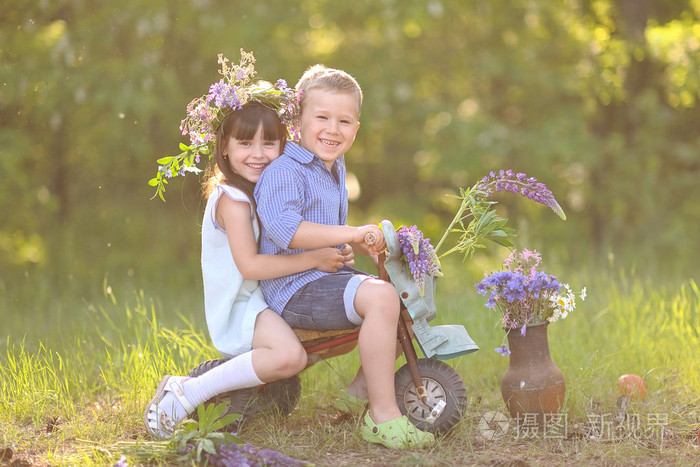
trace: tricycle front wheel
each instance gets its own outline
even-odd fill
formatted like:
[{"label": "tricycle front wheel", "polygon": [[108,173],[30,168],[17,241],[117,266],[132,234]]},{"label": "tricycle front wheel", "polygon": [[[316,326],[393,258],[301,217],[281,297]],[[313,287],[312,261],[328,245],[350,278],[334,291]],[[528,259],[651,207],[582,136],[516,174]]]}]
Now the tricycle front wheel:
[{"label": "tricycle front wheel", "polygon": [[[468,400],[466,388],[462,379],[456,371],[449,365],[439,360],[426,358],[417,359],[419,371],[428,397],[427,406],[420,401],[408,365],[404,365],[396,372],[395,379],[396,400],[400,410],[417,427],[422,430],[438,434],[447,433],[459,422],[466,409]],[[440,401],[444,401],[445,407],[434,422],[430,423],[429,418],[431,411]]]}]

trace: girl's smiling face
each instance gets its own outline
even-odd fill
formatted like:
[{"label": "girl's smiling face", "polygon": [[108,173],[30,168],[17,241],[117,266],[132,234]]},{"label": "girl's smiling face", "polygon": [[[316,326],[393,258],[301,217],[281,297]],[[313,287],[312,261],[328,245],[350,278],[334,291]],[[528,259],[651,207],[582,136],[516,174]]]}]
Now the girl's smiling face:
[{"label": "girl's smiling face", "polygon": [[254,137],[249,140],[240,140],[230,136],[222,154],[228,158],[228,163],[233,171],[252,183],[256,183],[265,167],[266,167],[274,160],[279,157],[281,150],[281,144],[280,140],[264,140],[262,125],[261,123]]}]

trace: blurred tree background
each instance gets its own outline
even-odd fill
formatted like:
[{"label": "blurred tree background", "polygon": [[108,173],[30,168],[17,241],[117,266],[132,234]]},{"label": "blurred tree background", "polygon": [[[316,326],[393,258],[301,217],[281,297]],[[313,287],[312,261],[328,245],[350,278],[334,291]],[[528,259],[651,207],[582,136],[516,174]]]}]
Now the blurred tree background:
[{"label": "blurred tree background", "polygon": [[140,288],[162,283],[172,291],[199,292],[199,229],[202,207],[197,180],[175,179],[168,185],[167,203],[149,199],[154,192],[145,182],[156,173],[155,158],[175,153],[182,138],[177,129],[187,103],[218,79],[216,57],[220,52],[237,62],[240,48],[256,53],[258,77],[273,80],[282,77],[293,85],[307,66],[320,63],[347,70],[358,79],[365,93],[360,133],[348,157],[348,170],[358,178],[360,192],[351,205],[352,221],[365,223],[389,217],[396,223],[416,224],[436,241],[457,208],[445,195],[472,185],[491,170],[510,168],[538,178],[552,190],[569,217],[564,223],[543,207],[511,195],[497,196],[499,207],[519,231],[521,247],[555,250],[565,265],[606,263],[611,259],[655,272],[693,274],[700,257],[696,242],[700,235],[700,104],[700,0],[506,0],[480,1],[420,0],[275,0],[248,1],[230,0],[3,0],[0,30],[0,290],[6,307],[14,307],[27,297],[101,294],[104,279]]}]

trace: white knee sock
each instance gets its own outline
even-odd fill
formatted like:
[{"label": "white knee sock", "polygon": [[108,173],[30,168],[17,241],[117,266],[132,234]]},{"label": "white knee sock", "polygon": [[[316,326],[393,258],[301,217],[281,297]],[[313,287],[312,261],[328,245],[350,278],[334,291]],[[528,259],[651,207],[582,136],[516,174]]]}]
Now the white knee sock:
[{"label": "white knee sock", "polygon": [[231,359],[199,376],[194,378],[189,379],[183,383],[183,389],[185,396],[191,404],[195,407],[219,394],[239,389],[252,387],[264,384],[255,373],[252,362],[252,350]]},{"label": "white knee sock", "polygon": [[[264,384],[257,376],[252,365],[252,350],[222,364],[197,377],[183,380],[181,384],[186,399],[195,407],[217,395],[226,392],[244,388],[252,387]],[[172,392],[167,392],[158,404],[159,409],[172,418],[175,423],[182,421],[188,414]],[[161,429],[156,431],[160,437],[166,438],[171,434]]]}]

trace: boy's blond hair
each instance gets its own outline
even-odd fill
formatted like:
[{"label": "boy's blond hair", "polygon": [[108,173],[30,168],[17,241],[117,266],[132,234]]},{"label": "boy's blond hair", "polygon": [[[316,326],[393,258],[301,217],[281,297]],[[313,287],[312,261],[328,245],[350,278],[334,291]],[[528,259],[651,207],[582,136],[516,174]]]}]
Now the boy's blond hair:
[{"label": "boy's blond hair", "polygon": [[295,88],[299,91],[302,91],[300,104],[302,111],[305,103],[305,95],[312,90],[317,89],[334,92],[340,92],[354,94],[358,100],[358,114],[361,109],[363,97],[362,91],[360,86],[352,76],[343,70],[328,68],[321,64],[317,64],[307,69],[297,83]]}]

